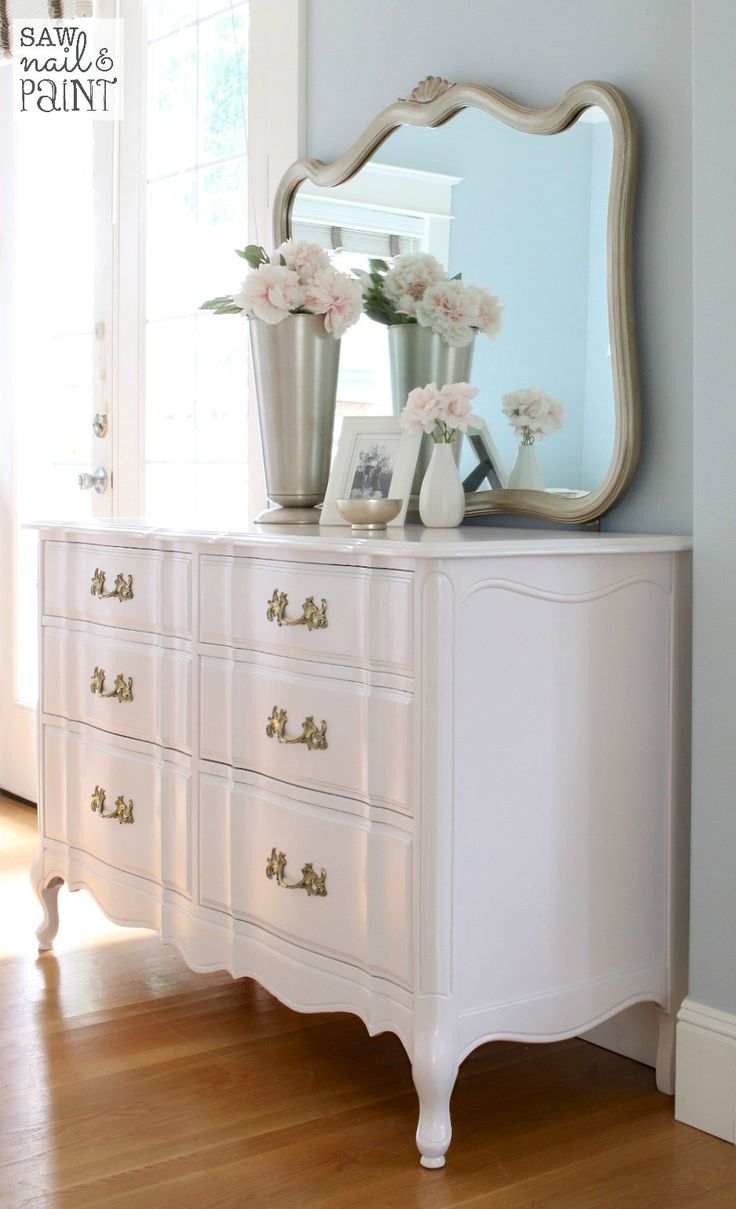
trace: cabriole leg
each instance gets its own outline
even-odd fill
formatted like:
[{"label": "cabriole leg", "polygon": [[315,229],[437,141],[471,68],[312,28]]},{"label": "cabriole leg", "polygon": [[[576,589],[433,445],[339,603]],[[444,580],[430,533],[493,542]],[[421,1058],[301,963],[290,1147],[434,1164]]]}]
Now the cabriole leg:
[{"label": "cabriole leg", "polygon": [[451,1141],[450,1099],[458,1072],[458,1062],[442,1047],[434,1046],[426,1053],[419,1052],[415,1057],[412,1066],[413,1079],[419,1100],[420,1113],[416,1139],[421,1158],[421,1165],[427,1168],[439,1168],[445,1165],[445,1156]]},{"label": "cabriole leg", "polygon": [[61,878],[57,877],[51,879],[47,885],[43,885],[43,870],[36,862],[32,869],[31,875],[34,888],[44,911],[44,916],[40,925],[36,930],[39,950],[46,951],[53,948],[53,942],[57,934],[59,926],[58,897],[59,889],[63,883]]}]

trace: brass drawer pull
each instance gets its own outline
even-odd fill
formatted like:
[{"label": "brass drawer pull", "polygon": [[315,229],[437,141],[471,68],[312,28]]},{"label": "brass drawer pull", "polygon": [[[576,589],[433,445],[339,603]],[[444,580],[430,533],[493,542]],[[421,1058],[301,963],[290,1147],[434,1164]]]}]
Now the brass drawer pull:
[{"label": "brass drawer pull", "polygon": [[115,677],[113,689],[106,691],[104,687],[106,674],[105,670],[95,666],[90,682],[90,692],[105,698],[115,698],[123,704],[134,701],[133,688],[133,681],[131,677],[125,678],[124,674],[119,674]]},{"label": "brass drawer pull", "polygon": [[134,804],[131,799],[126,803],[122,795],[116,799],[114,810],[105,813],[104,806],[107,792],[97,784],[91,798],[91,810],[99,814],[102,819],[117,819],[120,824],[132,824],[134,820],[133,813]]},{"label": "brass drawer pull", "polygon": [[90,592],[92,596],[99,599],[116,598],[121,602],[133,599],[133,574],[126,576],[122,573],[118,573],[115,579],[115,584],[113,590],[105,591],[106,572],[96,569],[92,578]]},{"label": "brass drawer pull", "polygon": [[326,614],[327,606],[326,600],[322,598],[321,605],[317,606],[313,597],[307,597],[302,606],[302,615],[295,619],[286,619],[285,614],[288,603],[288,595],[275,588],[272,596],[267,605],[266,616],[268,621],[275,622],[280,626],[294,626],[305,625],[310,631],[327,628],[328,622]]},{"label": "brass drawer pull", "polygon": [[325,750],[328,746],[326,738],[326,721],[323,720],[321,726],[317,726],[313,716],[307,716],[302,725],[302,732],[298,737],[292,738],[285,737],[285,730],[288,719],[287,711],[274,705],[271,716],[267,719],[266,733],[269,738],[276,738],[280,743],[291,744],[305,744],[308,750]]},{"label": "brass drawer pull", "polygon": [[311,862],[306,863],[302,868],[302,876],[298,882],[287,882],[284,878],[284,873],[287,862],[286,855],[274,847],[266,865],[266,875],[269,880],[275,878],[278,885],[286,889],[305,890],[308,896],[316,896],[323,897],[327,896],[326,883],[326,871],[323,867],[318,876]]}]

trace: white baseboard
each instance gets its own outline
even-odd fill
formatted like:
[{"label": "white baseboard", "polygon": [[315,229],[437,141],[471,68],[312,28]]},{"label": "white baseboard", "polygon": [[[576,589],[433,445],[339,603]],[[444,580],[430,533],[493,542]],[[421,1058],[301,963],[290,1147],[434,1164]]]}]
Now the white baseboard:
[{"label": "white baseboard", "polygon": [[736,1015],[716,1010],[686,999],[678,1015],[676,1050],[676,1084],[675,1115],[677,1120],[736,1144]]}]

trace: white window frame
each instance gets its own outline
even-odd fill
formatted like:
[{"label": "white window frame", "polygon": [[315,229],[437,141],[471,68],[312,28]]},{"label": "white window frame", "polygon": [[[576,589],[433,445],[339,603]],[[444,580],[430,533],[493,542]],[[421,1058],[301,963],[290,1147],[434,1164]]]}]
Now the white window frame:
[{"label": "white window frame", "polygon": [[[144,100],[146,93],[145,0],[123,0],[126,89],[124,119],[111,135],[115,145],[100,148],[100,156],[107,157],[114,177],[112,225],[102,217],[98,243],[101,257],[113,265],[109,278],[101,271],[97,313],[105,331],[103,358],[109,384],[109,434],[105,451],[112,471],[113,488],[108,501],[102,496],[98,515],[143,516],[145,499],[145,180]],[[270,245],[272,200],[280,177],[289,165],[303,156],[305,95],[305,0],[250,0],[248,105],[249,211],[248,241]],[[259,431],[252,389],[242,403],[248,410],[249,514],[254,517],[266,504]],[[117,0],[105,0],[114,10]]]}]

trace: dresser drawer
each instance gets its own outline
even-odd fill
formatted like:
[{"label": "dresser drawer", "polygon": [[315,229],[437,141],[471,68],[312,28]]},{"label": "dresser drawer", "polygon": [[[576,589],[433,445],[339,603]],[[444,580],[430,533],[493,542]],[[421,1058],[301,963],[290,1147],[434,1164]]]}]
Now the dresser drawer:
[{"label": "dresser drawer", "polygon": [[[343,959],[395,980],[409,982],[411,974],[411,836],[393,828],[360,820],[343,812],[293,804],[246,784],[236,784],[205,775],[200,780],[199,886],[201,904],[260,925],[301,946]],[[294,887],[301,882],[312,890]]]},{"label": "dresser drawer", "polygon": [[[47,838],[66,843],[111,866],[145,878],[187,895],[191,893],[190,829],[191,825],[190,789],[191,779],[188,768],[137,751],[131,743],[122,749],[95,737],[46,725],[44,749],[44,831]],[[120,821],[119,814],[130,821]]]},{"label": "dresser drawer", "polygon": [[159,632],[188,638],[191,633],[191,560],[188,555],[169,552],[47,541],[44,546],[45,587],[44,592],[44,612],[48,616],[85,620],[124,629]]},{"label": "dresser drawer", "polygon": [[201,604],[200,641],[263,651],[318,661],[366,667],[409,675],[412,667],[412,604],[413,576],[409,573],[323,565],[309,565],[252,559],[205,556],[201,560]]},{"label": "dresser drawer", "polygon": [[413,701],[411,694],[316,676],[282,672],[265,666],[230,660],[205,657],[201,658],[200,749],[201,757],[261,773],[295,785],[355,798],[406,813],[411,813],[411,721]]},{"label": "dresser drawer", "polygon": [[47,626],[44,631],[44,665],[43,711],[90,724],[110,732],[160,744],[185,752],[191,750],[191,656],[187,653],[110,637],[101,637]]}]

